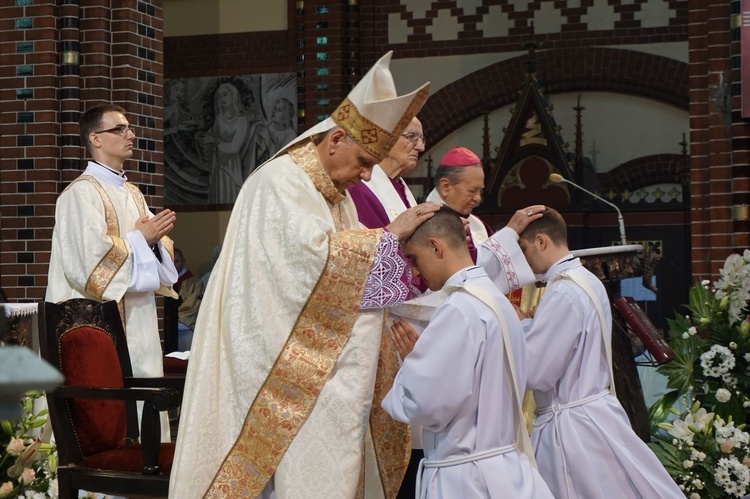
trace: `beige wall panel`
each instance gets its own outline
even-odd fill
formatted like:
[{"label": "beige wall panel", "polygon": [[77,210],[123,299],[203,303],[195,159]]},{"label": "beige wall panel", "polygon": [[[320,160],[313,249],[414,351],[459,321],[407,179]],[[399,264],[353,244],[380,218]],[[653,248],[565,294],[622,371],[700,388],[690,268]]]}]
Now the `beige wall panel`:
[{"label": "beige wall panel", "polygon": [[287,0],[163,0],[164,20],[164,37],[197,35],[287,30]]},{"label": "beige wall panel", "polygon": [[169,235],[175,241],[175,246],[181,249],[187,261],[185,266],[195,275],[201,277],[213,267],[214,261],[213,255],[214,247],[222,243],[225,235],[230,215],[230,211],[198,212],[181,212],[177,211],[177,223]]}]

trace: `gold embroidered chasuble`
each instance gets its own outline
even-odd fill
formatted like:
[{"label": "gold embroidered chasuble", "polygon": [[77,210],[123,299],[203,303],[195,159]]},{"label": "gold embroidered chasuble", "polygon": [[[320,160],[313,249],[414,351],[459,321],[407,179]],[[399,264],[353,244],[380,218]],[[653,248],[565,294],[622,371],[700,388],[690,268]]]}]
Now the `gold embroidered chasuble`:
[{"label": "gold embroidered chasuble", "polygon": [[[254,173],[242,189],[233,210],[222,251],[207,288],[195,331],[169,497],[257,497],[272,478],[276,498],[351,498],[363,495],[362,473],[370,409],[380,346],[382,318],[374,322],[358,313],[366,281],[381,242],[382,230],[361,230],[351,198],[338,193],[325,172],[312,143],[294,146],[289,154],[275,158]],[[401,442],[382,441],[379,447],[394,450]],[[394,434],[386,429],[372,432],[391,440]],[[383,488],[378,478],[375,495],[383,498]]]}]

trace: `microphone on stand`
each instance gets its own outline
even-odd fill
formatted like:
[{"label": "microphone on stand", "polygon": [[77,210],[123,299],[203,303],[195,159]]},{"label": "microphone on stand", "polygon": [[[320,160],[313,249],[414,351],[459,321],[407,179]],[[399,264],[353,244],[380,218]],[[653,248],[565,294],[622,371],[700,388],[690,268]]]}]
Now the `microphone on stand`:
[{"label": "microphone on stand", "polygon": [[618,216],[618,220],[621,242],[622,246],[627,244],[625,232],[624,222],[622,214],[619,208],[614,204],[576,184],[566,179],[559,174],[555,173],[549,174],[549,181],[556,183],[560,183],[562,182],[567,183],[583,191],[612,207],[617,211]]}]

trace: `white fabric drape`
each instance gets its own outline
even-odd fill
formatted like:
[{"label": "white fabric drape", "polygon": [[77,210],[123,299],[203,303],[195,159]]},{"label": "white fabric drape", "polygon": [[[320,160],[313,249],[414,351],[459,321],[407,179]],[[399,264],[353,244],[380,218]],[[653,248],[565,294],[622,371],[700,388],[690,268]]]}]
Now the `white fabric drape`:
[{"label": "white fabric drape", "polygon": [[[363,182],[374,194],[383,207],[391,222],[400,214],[408,208],[403,201],[391,182],[391,180],[379,165],[374,165],[370,181]],[[410,190],[403,179],[404,178],[400,178],[396,181],[403,184],[407,199],[411,206],[416,206],[417,202]]]},{"label": "white fabric drape", "polygon": [[505,227],[493,235],[481,245],[477,245],[477,264],[485,269],[488,275],[504,295],[537,281],[536,277],[527,262],[518,244],[519,236],[514,230]]}]

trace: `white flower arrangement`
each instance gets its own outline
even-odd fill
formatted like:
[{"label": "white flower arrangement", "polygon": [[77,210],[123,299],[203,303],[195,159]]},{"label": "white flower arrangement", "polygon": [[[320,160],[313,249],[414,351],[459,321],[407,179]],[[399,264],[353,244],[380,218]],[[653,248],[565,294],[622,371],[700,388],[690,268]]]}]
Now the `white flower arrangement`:
[{"label": "white flower arrangement", "polygon": [[[708,280],[697,282],[691,289],[687,315],[679,314],[669,321],[671,333],[670,345],[675,352],[675,359],[659,368],[659,372],[668,377],[669,392],[649,410],[652,426],[652,448],[687,498],[741,498],[750,492],[750,436],[745,430],[745,421],[750,421],[750,321],[748,306],[750,298],[750,250],[740,255],[730,255],[712,288]],[[693,407],[672,422],[667,422],[671,406],[679,399],[687,406],[694,403]]]},{"label": "white flower arrangement", "polygon": [[680,414],[673,410],[679,417],[670,423],[660,423],[659,428],[667,432],[671,439],[663,433],[655,434],[653,443],[649,444],[670,474],[687,497],[696,497],[716,498],[735,497],[740,498],[750,492],[750,435],[744,431],[744,425],[735,426],[732,420],[725,421],[713,413],[709,413],[696,402],[686,413]]},{"label": "white flower arrangement", "polygon": [[735,366],[735,358],[730,349],[721,345],[714,344],[709,350],[700,356],[701,366],[707,376],[714,377],[721,377],[731,371]]},{"label": "white flower arrangement", "polygon": [[743,314],[750,299],[750,251],[745,250],[743,255],[734,254],[729,256],[725,262],[724,266],[720,271],[721,278],[713,284],[717,289],[716,294],[716,298],[720,300],[727,299],[730,324],[734,324],[740,322],[743,318]]}]

